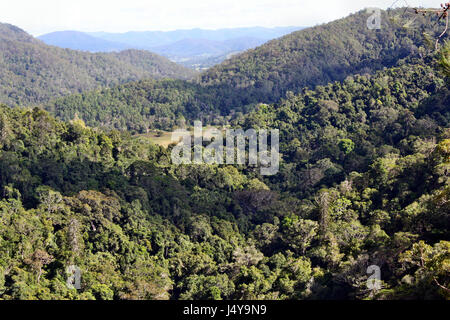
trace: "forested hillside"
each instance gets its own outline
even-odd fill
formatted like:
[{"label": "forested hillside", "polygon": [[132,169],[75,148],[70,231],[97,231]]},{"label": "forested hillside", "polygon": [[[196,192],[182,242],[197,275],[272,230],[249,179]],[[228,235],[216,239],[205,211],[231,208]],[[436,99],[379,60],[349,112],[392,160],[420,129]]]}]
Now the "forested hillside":
[{"label": "forested hillside", "polygon": [[315,85],[344,80],[348,75],[369,73],[387,67],[394,66],[398,60],[407,56],[424,54],[418,48],[426,43],[424,31],[434,39],[445,27],[445,22],[436,23],[432,16],[414,15],[413,8],[407,11],[403,8],[381,12],[381,29],[375,30],[367,28],[367,21],[371,14],[363,10],[345,18],[322,25],[295,32],[238,55],[211,69],[201,75],[200,83],[205,86],[220,89],[223,93],[220,102],[221,111],[226,112],[236,106],[262,102],[266,103],[277,102],[288,90],[297,93],[305,87],[313,88]]},{"label": "forested hillside", "polygon": [[[264,180],[255,168],[209,165],[175,166],[170,163],[170,150],[153,145],[144,138],[132,138],[129,134],[88,128],[82,121],[60,122],[41,110],[0,107],[0,186],[3,198],[0,202],[0,297],[4,299],[217,299],[402,299],[421,298],[448,299],[450,241],[450,179],[449,82],[424,60],[377,72],[374,76],[356,76],[288,98],[275,105],[261,106],[251,114],[236,119],[242,126],[277,127],[281,129],[283,159],[280,174]],[[66,285],[66,266],[76,264],[82,271],[81,290],[68,289]],[[371,264],[382,268],[382,290],[368,290],[366,269]],[[440,65],[448,68],[448,54]]]},{"label": "forested hillside", "polygon": [[307,91],[300,95],[287,94],[289,97],[274,105],[261,105],[254,111],[237,120],[235,125],[251,128],[279,128],[281,146],[286,164],[275,186],[295,192],[302,198],[324,182],[338,180],[353,171],[365,171],[374,160],[389,154],[393,156],[411,152],[411,144],[418,137],[433,139],[443,128],[450,128],[450,94],[444,80],[436,70],[436,65],[430,67],[416,60],[416,63],[401,63],[397,67],[378,72],[374,75],[358,75],[346,78],[343,82],[336,82]]},{"label": "forested hillside", "polygon": [[187,79],[194,76],[194,72],[190,70],[171,62],[167,59],[149,52],[132,50],[119,53],[104,53],[94,54],[48,46],[32,37],[20,29],[9,24],[0,24],[0,102],[6,103],[10,105],[26,105],[46,102],[51,98],[103,87],[114,86],[122,83],[144,79],[157,79],[166,78]]},{"label": "forested hillside", "polygon": [[202,119],[204,115],[211,114],[214,118],[218,117],[214,91],[206,90],[197,84],[178,80],[166,80],[160,81],[144,80],[137,82],[129,83],[116,87],[97,90],[69,96],[54,100],[46,104],[45,108],[60,119],[69,120],[79,117],[91,126],[128,130],[133,133],[145,133],[149,128],[171,130],[181,119]]},{"label": "forested hillside", "polygon": [[53,101],[44,107],[65,121],[73,119],[76,114],[92,126],[100,126],[144,132],[150,128],[169,129],[177,124],[177,119],[184,118],[189,120],[202,119],[208,123],[222,124],[239,113],[246,113],[257,104],[278,102],[288,92],[299,93],[307,88],[313,89],[317,85],[337,81],[342,81],[348,76],[359,74],[372,74],[378,70],[396,66],[401,59],[422,58],[432,53],[426,41],[436,34],[442,32],[442,26],[426,16],[405,13],[403,8],[382,13],[382,30],[371,30],[367,28],[368,13],[362,11],[343,19],[319,26],[302,30],[243,53],[203,73],[197,83],[167,82],[153,82],[145,81],[103,90],[98,90]]}]

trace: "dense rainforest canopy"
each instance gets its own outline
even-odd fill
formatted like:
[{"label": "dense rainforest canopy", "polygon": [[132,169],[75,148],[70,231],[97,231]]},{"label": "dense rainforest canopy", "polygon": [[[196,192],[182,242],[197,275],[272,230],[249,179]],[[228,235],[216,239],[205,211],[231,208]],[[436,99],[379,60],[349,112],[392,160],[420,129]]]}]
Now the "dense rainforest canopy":
[{"label": "dense rainforest canopy", "polygon": [[[81,299],[132,299],[375,298],[448,298],[448,292],[437,285],[448,286],[450,167],[449,97],[448,85],[432,68],[419,64],[407,64],[372,76],[358,76],[286,99],[277,106],[262,106],[241,121],[246,124],[281,127],[283,161],[280,174],[264,180],[254,168],[209,165],[175,166],[170,163],[170,151],[141,138],[114,131],[106,132],[86,127],[82,120],[59,122],[40,109],[11,109],[3,105],[0,115],[0,186],[3,198],[0,203],[0,297],[8,299],[60,298]],[[383,269],[383,289],[375,293],[366,289],[366,268],[370,263]],[[82,270],[82,290],[66,288],[66,265],[75,264]],[[438,99],[445,105],[433,104]]]},{"label": "dense rainforest canopy", "polygon": [[[241,61],[237,58],[204,74],[202,83],[177,80],[148,80],[76,94],[44,104],[45,108],[0,106],[0,299],[450,299],[450,103],[449,44],[436,54],[426,47],[423,35],[403,28],[375,31],[354,29],[359,22],[365,25],[364,14],[359,13],[337,22],[302,31],[242,55],[242,65],[231,67]],[[264,177],[255,166],[208,165],[173,165],[170,157],[173,144],[165,149],[139,134],[153,128],[167,129],[184,120],[200,119],[237,128],[276,128],[280,130],[280,169],[277,175]],[[367,267],[375,265],[381,269],[381,289],[370,289],[367,285]],[[81,270],[81,286],[79,290],[67,286],[67,267],[73,265]],[[265,87],[245,80],[251,78],[269,85]],[[300,67],[317,65],[316,72],[306,69]],[[128,52],[122,58],[135,61]],[[343,59],[350,62],[338,68]]]}]

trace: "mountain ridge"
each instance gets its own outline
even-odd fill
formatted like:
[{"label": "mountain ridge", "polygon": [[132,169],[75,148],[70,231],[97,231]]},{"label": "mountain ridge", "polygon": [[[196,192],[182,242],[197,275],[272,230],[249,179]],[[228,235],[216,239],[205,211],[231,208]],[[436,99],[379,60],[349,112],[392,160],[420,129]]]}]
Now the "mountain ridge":
[{"label": "mountain ridge", "polygon": [[224,41],[239,37],[247,36],[261,38],[267,40],[275,38],[306,27],[299,26],[297,27],[291,26],[289,27],[275,27],[271,28],[259,27],[235,28],[228,28],[212,30],[213,29],[202,29],[198,28],[190,29],[183,29],[171,31],[131,31],[123,33],[93,32],[88,33],[88,34],[107,40],[125,43],[135,46],[144,46],[148,48],[159,45],[164,45],[188,38],[203,39],[217,41]]}]

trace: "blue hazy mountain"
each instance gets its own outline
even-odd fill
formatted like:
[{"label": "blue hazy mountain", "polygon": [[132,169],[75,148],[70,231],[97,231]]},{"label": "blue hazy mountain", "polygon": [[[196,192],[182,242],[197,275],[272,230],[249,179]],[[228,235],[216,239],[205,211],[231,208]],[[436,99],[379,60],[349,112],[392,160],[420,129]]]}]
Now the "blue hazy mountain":
[{"label": "blue hazy mountain", "polygon": [[217,41],[205,39],[184,39],[164,46],[152,47],[151,50],[159,54],[174,58],[178,58],[200,56],[217,56],[236,51],[242,51],[259,46],[266,42],[266,40],[257,38],[245,37],[241,37],[224,41]]},{"label": "blue hazy mountain", "polygon": [[238,28],[211,30],[198,29],[167,31],[146,31],[119,33],[96,32],[88,33],[73,31],[61,31],[43,35],[38,38],[47,44],[65,48],[95,52],[104,52],[119,51],[129,49],[142,49],[151,51],[167,57],[190,68],[203,69],[221,62],[231,55],[237,53],[254,48],[268,41],[304,28],[302,27],[277,27],[273,28],[255,27],[248,28]]},{"label": "blue hazy mountain", "polygon": [[134,31],[123,33],[110,33],[102,32],[88,33],[91,35],[105,40],[122,43],[136,47],[144,47],[148,48],[167,45],[186,39],[200,39],[220,42],[233,39],[247,37],[261,39],[266,41],[280,37],[303,28],[304,27],[279,27],[269,28],[259,27],[235,28],[211,30],[199,29],[192,29],[168,31]]},{"label": "blue hazy mountain", "polygon": [[116,42],[106,40],[96,37],[90,35],[86,33],[75,31],[62,31],[58,32],[54,32],[37,37],[46,44],[68,49],[85,51],[94,52],[105,52],[120,51],[132,48],[132,46]]}]

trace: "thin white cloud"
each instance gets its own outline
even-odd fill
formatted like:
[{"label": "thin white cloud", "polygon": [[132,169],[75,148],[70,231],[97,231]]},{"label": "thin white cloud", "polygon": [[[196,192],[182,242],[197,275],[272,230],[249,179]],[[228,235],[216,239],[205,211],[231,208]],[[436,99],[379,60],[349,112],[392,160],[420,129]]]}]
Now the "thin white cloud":
[{"label": "thin white cloud", "polygon": [[396,6],[404,6],[405,2],[412,6],[436,7],[440,4],[439,0],[326,0],[319,1],[315,0],[191,0],[83,0],[71,1],[49,0],[16,0],[10,1],[0,0],[0,22],[7,22],[18,26],[35,35],[58,30],[102,31],[117,32],[124,32],[132,30],[167,30],[193,28],[203,28],[212,29],[232,27],[261,26],[308,26],[326,22],[342,17],[367,7],[376,7],[387,8],[397,1]]}]

